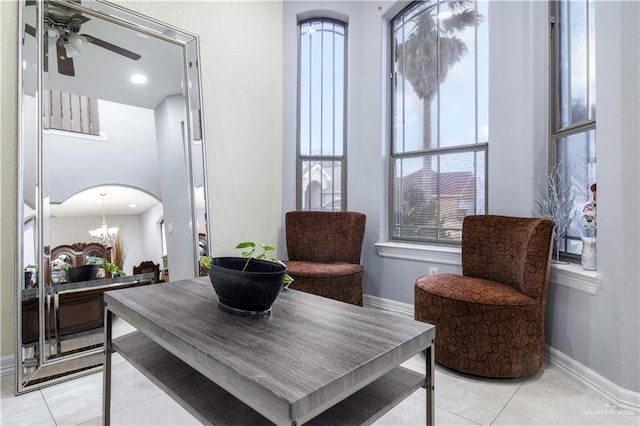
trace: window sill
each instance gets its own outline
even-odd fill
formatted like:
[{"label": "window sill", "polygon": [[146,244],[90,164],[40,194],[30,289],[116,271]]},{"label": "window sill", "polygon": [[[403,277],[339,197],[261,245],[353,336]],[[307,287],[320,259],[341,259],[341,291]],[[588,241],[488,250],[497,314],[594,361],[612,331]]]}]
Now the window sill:
[{"label": "window sill", "polygon": [[428,245],[393,242],[386,242],[384,243],[376,243],[375,245],[378,256],[384,257],[408,260],[412,260],[430,263],[461,266],[461,248],[452,246]]},{"label": "window sill", "polygon": [[599,274],[595,271],[587,271],[577,264],[552,264],[550,281],[555,284],[585,293],[593,296],[597,295],[599,287]]},{"label": "window sill", "polygon": [[[381,257],[418,261],[422,262],[448,265],[461,266],[461,247],[416,244],[393,242],[375,243],[377,254]],[[583,269],[580,265],[574,264],[553,264],[551,268],[551,275],[550,279],[552,283],[594,296],[597,295],[599,288],[599,274],[595,271],[588,271]]]},{"label": "window sill", "polygon": [[106,142],[108,141],[106,134],[102,132],[98,135],[95,135],[77,132],[54,129],[44,129],[43,132],[44,135],[55,136],[59,136],[69,138],[80,139],[89,141]]}]

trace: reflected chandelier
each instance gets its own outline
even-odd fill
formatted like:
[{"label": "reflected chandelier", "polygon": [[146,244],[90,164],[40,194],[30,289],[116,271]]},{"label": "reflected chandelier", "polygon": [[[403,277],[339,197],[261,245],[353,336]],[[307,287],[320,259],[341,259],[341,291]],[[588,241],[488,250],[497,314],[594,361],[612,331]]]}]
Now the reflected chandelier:
[{"label": "reflected chandelier", "polygon": [[101,227],[89,231],[89,233],[94,240],[99,243],[106,247],[111,247],[117,235],[118,227],[108,227],[106,222],[105,213],[105,201],[106,193],[101,193],[100,195],[102,198],[102,223]]}]

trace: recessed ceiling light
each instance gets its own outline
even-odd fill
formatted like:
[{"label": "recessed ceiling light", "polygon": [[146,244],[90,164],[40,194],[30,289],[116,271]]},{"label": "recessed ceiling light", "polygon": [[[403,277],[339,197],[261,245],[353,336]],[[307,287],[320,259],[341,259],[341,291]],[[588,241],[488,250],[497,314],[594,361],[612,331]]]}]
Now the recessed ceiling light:
[{"label": "recessed ceiling light", "polygon": [[147,82],[147,77],[141,74],[135,74],[131,76],[130,80],[135,84],[143,84]]},{"label": "recessed ceiling light", "polygon": [[127,206],[130,208],[135,208],[137,205],[134,203],[132,203]]}]

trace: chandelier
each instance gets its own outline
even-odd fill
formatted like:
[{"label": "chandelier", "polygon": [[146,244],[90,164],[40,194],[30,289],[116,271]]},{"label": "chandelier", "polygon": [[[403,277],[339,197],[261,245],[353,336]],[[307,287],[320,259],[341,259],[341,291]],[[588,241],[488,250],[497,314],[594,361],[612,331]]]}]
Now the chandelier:
[{"label": "chandelier", "polygon": [[93,239],[95,241],[101,244],[106,247],[112,246],[115,239],[117,235],[118,227],[108,227],[106,222],[105,213],[105,199],[106,193],[101,193],[100,195],[102,198],[102,224],[99,228],[89,231],[89,233]]}]

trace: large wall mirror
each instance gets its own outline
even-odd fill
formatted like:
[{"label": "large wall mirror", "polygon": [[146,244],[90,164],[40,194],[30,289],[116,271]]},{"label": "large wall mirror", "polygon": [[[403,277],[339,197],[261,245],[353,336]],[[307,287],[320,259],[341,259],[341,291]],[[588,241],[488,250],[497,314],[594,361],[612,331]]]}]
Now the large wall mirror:
[{"label": "large wall mirror", "polygon": [[54,1],[26,1],[21,3],[20,74],[20,129],[18,194],[22,195],[18,216],[22,226],[18,234],[19,267],[23,269],[17,284],[17,340],[16,357],[17,393],[21,393],[101,370],[103,356],[103,293],[108,290],[141,285],[159,285],[200,275],[198,257],[208,252],[205,151],[203,140],[198,37],[106,2],[94,0]]}]

